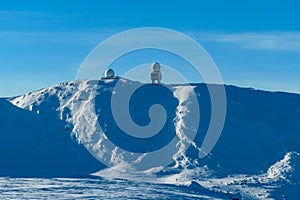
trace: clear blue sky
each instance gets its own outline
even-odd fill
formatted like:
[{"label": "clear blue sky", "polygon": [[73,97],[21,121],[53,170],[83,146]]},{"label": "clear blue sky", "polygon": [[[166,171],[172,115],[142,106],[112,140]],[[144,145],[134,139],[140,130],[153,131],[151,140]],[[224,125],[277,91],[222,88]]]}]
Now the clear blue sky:
[{"label": "clear blue sky", "polygon": [[81,63],[88,54],[97,44],[113,34],[132,28],[151,26],[169,28],[185,33],[198,41],[210,54],[219,68],[225,83],[271,90],[282,90],[300,93],[300,0],[269,0],[223,1],[209,0],[161,1],[157,0],[147,1],[129,1],[49,0],[0,0],[0,97],[18,95],[58,83],[75,79],[77,71]]}]

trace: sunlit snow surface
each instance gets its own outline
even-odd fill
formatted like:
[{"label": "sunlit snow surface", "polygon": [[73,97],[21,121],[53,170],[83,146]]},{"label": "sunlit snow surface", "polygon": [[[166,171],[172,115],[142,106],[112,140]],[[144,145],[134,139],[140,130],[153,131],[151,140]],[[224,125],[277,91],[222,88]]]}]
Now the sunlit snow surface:
[{"label": "sunlit snow surface", "polygon": [[[176,114],[176,126],[171,125],[167,131],[175,131],[174,135],[178,138],[177,149],[173,156],[173,163],[167,167],[160,167],[154,163],[152,168],[145,170],[135,170],[135,166],[127,162],[117,148],[111,148],[105,144],[108,139],[99,127],[110,123],[102,112],[104,107],[98,111],[95,101],[102,101],[107,96],[116,92],[113,87],[115,79],[104,81],[74,81],[57,85],[10,99],[0,99],[0,187],[0,199],[142,199],[300,199],[300,173],[300,95],[277,92],[269,92],[231,86],[226,86],[227,102],[227,114],[224,129],[218,143],[210,154],[202,160],[198,158],[199,150],[207,129],[211,115],[209,95],[205,84],[192,84],[193,91],[199,102],[201,118],[196,136],[192,142],[185,138],[192,129],[187,122],[188,113],[192,110],[191,95],[186,85],[169,85],[175,96],[178,100],[169,105],[165,103],[165,109],[173,114],[177,102]],[[125,89],[131,85],[144,85],[138,82],[122,79],[122,84]],[[110,167],[106,167],[93,157],[100,159],[104,156],[109,159]],[[146,123],[147,119],[135,112],[138,123]],[[144,156],[138,156],[136,160],[143,160]],[[136,150],[145,154],[145,150]]]},{"label": "sunlit snow surface", "polygon": [[[145,183],[122,180],[112,180],[84,178],[76,179],[59,178],[53,179],[39,179],[35,178],[29,179],[13,178],[15,179],[5,178],[0,178],[0,183],[2,186],[0,190],[0,198],[3,199],[200,199],[198,198],[208,199],[209,195],[204,195],[191,188],[182,186],[166,185],[151,183]],[[220,199],[219,197],[214,199]]]},{"label": "sunlit snow surface", "polygon": [[[113,168],[115,169],[108,169],[98,172],[95,176],[75,178],[0,178],[0,198],[3,199],[283,199],[287,196],[291,199],[296,199],[298,196],[297,189],[299,185],[286,182],[278,179],[280,177],[273,177],[273,172],[256,176],[237,175],[224,178],[198,178],[210,176],[206,168],[199,168],[188,170],[174,171],[170,174],[166,172],[160,173],[159,175],[152,172],[141,172],[137,173],[125,171],[120,171],[121,169]],[[272,167],[279,171],[284,171],[289,169],[282,169],[277,165],[286,165],[290,158],[285,158]],[[293,152],[286,157],[292,156]]]}]

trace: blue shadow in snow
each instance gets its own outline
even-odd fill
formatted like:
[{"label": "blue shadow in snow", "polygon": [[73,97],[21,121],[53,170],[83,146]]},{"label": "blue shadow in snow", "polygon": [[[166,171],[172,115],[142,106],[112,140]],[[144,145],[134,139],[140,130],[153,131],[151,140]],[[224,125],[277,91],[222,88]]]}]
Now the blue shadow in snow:
[{"label": "blue shadow in snow", "polygon": [[[103,91],[100,87],[101,95],[96,96],[95,105],[99,123],[109,140],[117,146],[129,152],[141,153],[152,152],[157,150],[167,145],[176,135],[174,123],[174,120],[176,116],[176,109],[179,103],[177,99],[173,96],[173,92],[163,85],[157,85],[145,84],[135,90],[129,101],[129,111],[132,119],[138,126],[145,126],[152,122],[148,114],[151,106],[155,104],[159,104],[165,108],[167,115],[166,122],[161,130],[153,136],[146,138],[140,138],[134,137],[126,133],[121,129],[119,128],[114,119],[111,107],[112,92],[109,90]],[[116,86],[117,81],[108,84],[112,87]],[[126,89],[127,85],[123,88]]]}]

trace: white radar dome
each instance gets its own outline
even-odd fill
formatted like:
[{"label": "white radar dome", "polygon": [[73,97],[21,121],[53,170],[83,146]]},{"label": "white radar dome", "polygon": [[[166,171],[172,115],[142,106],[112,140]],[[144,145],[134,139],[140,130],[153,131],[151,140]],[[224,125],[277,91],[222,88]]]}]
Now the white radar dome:
[{"label": "white radar dome", "polygon": [[112,78],[116,75],[115,74],[114,70],[109,68],[110,69],[106,69],[104,73],[104,76],[107,78]]},{"label": "white radar dome", "polygon": [[151,66],[153,71],[160,71],[161,69],[161,65],[157,62],[156,62],[151,65],[153,66]]}]

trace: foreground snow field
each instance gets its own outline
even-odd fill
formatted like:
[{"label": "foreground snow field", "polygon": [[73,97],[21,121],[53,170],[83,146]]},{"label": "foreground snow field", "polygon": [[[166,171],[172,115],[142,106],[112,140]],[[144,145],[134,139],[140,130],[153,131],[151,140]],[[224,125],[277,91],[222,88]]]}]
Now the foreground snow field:
[{"label": "foreground snow field", "polygon": [[[255,199],[298,199],[300,195],[297,191],[300,185],[300,95],[281,92],[270,92],[232,86],[225,86],[227,98],[227,109],[225,125],[219,141],[209,155],[202,159],[198,158],[199,150],[208,127],[211,114],[211,103],[206,84],[178,85],[150,85],[120,78],[122,92],[129,91],[131,87],[142,88],[134,94],[135,99],[130,107],[131,116],[136,123],[145,126],[150,122],[148,112],[151,104],[162,104],[168,117],[165,125],[161,132],[146,142],[135,138],[125,136],[117,127],[110,110],[110,97],[119,91],[113,89],[118,80],[92,81],[72,81],[29,93],[22,96],[0,100],[0,176],[17,178],[0,178],[0,197],[14,198],[10,184],[28,182],[32,185],[44,183],[46,188],[53,184],[80,183],[87,184],[80,189],[83,198],[92,183],[97,182],[99,189],[101,184],[107,184],[115,187],[132,186],[133,190],[128,190],[128,194],[121,193],[115,198],[129,197],[142,184],[154,193],[169,196],[168,190],[172,190],[177,198],[207,198],[212,197],[218,199],[234,198]],[[176,138],[176,145],[170,158],[173,162],[166,167],[161,167],[159,162],[147,158],[150,153],[172,142],[172,138]],[[194,97],[199,102],[200,122],[193,142],[185,138],[192,129],[187,122],[189,114],[194,108]],[[140,153],[129,162],[126,156],[120,149],[126,149],[131,152]],[[86,177],[79,179],[56,179],[52,177]],[[146,169],[139,163],[143,162],[152,167]],[[109,157],[107,164],[98,161]],[[18,186],[15,190],[21,192],[25,189]],[[81,194],[73,195],[67,197],[74,198]],[[108,141],[117,145],[112,147]],[[60,191],[50,188],[55,193]],[[216,84],[210,87],[221,87]],[[98,128],[106,126],[105,130]]]}]

